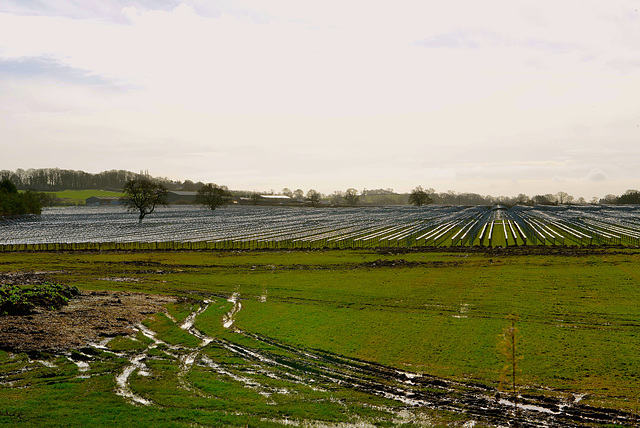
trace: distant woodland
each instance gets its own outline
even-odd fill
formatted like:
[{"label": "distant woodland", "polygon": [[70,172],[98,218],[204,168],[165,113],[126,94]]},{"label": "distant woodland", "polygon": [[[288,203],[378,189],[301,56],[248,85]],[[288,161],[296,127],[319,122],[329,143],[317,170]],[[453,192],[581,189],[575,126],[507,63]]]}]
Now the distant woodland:
[{"label": "distant woodland", "polygon": [[[9,180],[20,191],[53,192],[67,190],[108,190],[120,192],[128,181],[141,178],[150,178],[147,172],[136,173],[123,170],[112,170],[94,174],[76,170],[67,170],[55,168],[10,170],[0,170],[0,180]],[[430,195],[430,203],[444,205],[492,205],[499,204],[507,206],[522,205],[608,204],[640,204],[640,190],[629,190],[621,195],[608,195],[601,199],[595,198],[587,202],[584,198],[575,198],[565,192],[530,196],[522,194],[515,196],[501,196],[481,195],[473,193],[459,193],[452,191],[438,193],[433,189],[428,188],[423,190]],[[284,195],[297,199],[308,198],[309,194],[317,194],[325,204],[338,205],[404,205],[409,203],[410,193],[397,193],[390,189],[373,189],[358,191],[351,188],[344,191],[337,190],[331,194],[321,194],[312,189],[305,192],[301,189],[291,190],[287,188],[278,191],[272,190],[265,192],[259,192],[243,190],[230,190],[234,196],[244,196],[248,197],[257,193],[265,195]],[[205,184],[200,182],[195,183],[189,180],[177,181],[155,176],[153,180],[162,184],[169,190],[196,191]]]}]

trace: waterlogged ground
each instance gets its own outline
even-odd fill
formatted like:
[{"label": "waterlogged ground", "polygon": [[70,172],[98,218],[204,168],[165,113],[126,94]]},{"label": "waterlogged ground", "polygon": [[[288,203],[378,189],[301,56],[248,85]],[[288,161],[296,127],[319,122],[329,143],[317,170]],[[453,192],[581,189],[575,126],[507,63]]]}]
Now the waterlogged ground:
[{"label": "waterlogged ground", "polygon": [[[0,380],[3,389],[19,389],[22,393],[42,389],[44,385],[82,385],[95,378],[114,386],[111,391],[105,391],[123,399],[126,405],[145,408],[145,413],[157,410],[183,423],[186,414],[198,410],[189,423],[218,425],[235,424],[257,426],[301,425],[307,426],[371,427],[381,425],[431,426],[444,423],[460,426],[507,425],[514,420],[514,403],[508,394],[500,394],[493,388],[477,384],[452,381],[396,369],[319,350],[291,346],[266,337],[241,331],[234,326],[234,317],[241,309],[241,295],[235,293],[226,301],[219,299],[190,304],[191,312],[183,319],[184,313],[160,313],[134,326],[131,334],[89,343],[78,351],[45,354],[35,353],[30,357],[10,353],[3,355],[3,369]],[[520,426],[562,425],[569,426],[597,423],[630,423],[633,414],[581,405],[579,395],[563,400],[542,395],[520,395],[518,407]],[[3,411],[3,422],[34,424],[58,423],[17,403]],[[229,332],[207,326],[208,334],[198,328],[200,317],[221,317],[221,326]],[[87,421],[87,415],[78,415],[80,420]]]},{"label": "waterlogged ground", "polygon": [[[459,420],[457,416],[432,415],[419,397],[410,392],[415,381],[421,382],[418,376],[319,351],[293,347],[267,338],[242,332],[234,326],[234,315],[241,310],[240,296],[236,292],[228,300],[216,299],[171,306],[172,311],[162,312],[132,326],[130,334],[104,338],[98,342],[89,342],[78,350],[37,352],[37,343],[30,343],[31,352],[19,354],[12,352],[0,353],[0,396],[9,399],[1,406],[0,423],[30,426],[98,426],[102,425],[131,426],[196,425],[213,426],[315,426],[364,427],[384,425],[430,426],[434,420]],[[206,321],[208,334],[197,328],[200,318],[220,320],[214,328]],[[46,323],[48,313],[33,314],[31,321]],[[88,392],[98,400],[87,402],[78,391]],[[64,348],[48,342],[46,348]],[[149,296],[153,301],[161,301],[167,298]],[[83,312],[82,306],[77,304],[73,310]],[[68,414],[79,407],[83,413]],[[65,410],[59,414],[60,406],[66,406]]]},{"label": "waterlogged ground", "polygon": [[[599,426],[610,424],[633,426],[637,368],[636,342],[622,343],[637,336],[637,296],[629,292],[638,286],[637,255],[632,251],[615,249],[592,254],[573,252],[558,256],[445,253],[388,254],[360,252],[296,253],[199,253],[26,254],[6,256],[0,265],[6,278],[15,278],[29,266],[34,269],[24,280],[54,279],[84,286],[84,297],[103,296],[102,309],[126,304],[125,294],[132,290],[179,295],[179,300],[147,294],[149,302],[162,303],[153,310],[139,306],[146,319],[116,315],[130,330],[107,332],[82,346],[63,347],[49,346],[39,352],[0,351],[0,423],[14,426],[318,426],[358,427],[381,426],[509,426],[515,420],[514,401],[508,391],[498,392],[497,374],[504,363],[495,356],[496,339],[506,322],[499,308],[509,304],[520,312],[519,326],[524,333],[517,417],[520,426]],[[517,305],[502,294],[517,272],[536,280],[518,289]],[[106,313],[80,304],[74,308],[85,316]],[[617,354],[588,355],[590,350],[616,348]],[[591,308],[583,297],[604,295]],[[441,351],[448,346],[457,352],[457,358]],[[101,288],[114,288],[115,293],[96,293]],[[532,299],[551,300],[548,307]],[[581,340],[581,346],[559,346]],[[542,295],[533,287],[542,282]],[[469,276],[477,295],[468,288]],[[38,323],[38,313],[28,321]]]}]

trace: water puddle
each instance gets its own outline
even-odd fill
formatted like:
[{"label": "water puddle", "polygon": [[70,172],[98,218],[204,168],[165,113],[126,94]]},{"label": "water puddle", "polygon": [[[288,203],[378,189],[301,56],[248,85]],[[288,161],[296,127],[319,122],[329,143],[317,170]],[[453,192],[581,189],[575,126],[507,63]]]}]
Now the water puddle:
[{"label": "water puddle", "polygon": [[120,375],[116,376],[116,394],[130,400],[135,403],[147,406],[152,405],[151,401],[137,395],[132,392],[128,384],[128,380],[132,373],[137,370],[147,370],[143,360],[147,357],[147,351],[156,345],[151,345],[145,352],[134,357],[130,360],[130,364],[126,367]]},{"label": "water puddle", "polygon": [[[180,324],[180,328],[184,330],[188,330],[192,328],[195,322],[196,317],[200,314],[204,312],[208,307],[211,302],[209,300],[205,300],[203,305],[202,305],[195,311],[190,314],[185,320],[181,326]],[[173,321],[175,322],[175,318]]]},{"label": "water puddle", "polygon": [[451,316],[459,319],[468,318],[469,307],[470,305],[466,303],[461,303],[458,312],[459,313]]},{"label": "water puddle", "polygon": [[127,282],[138,283],[143,282],[143,279],[139,278],[127,277],[104,277],[102,278],[98,278],[96,279],[100,281],[119,282]]},{"label": "water puddle", "polygon": [[217,373],[228,377],[237,382],[239,382],[252,389],[258,390],[258,393],[265,396],[269,396],[270,394],[260,390],[264,389],[260,384],[249,378],[242,376],[237,375],[225,369],[220,365],[215,362],[208,357],[203,355],[201,359],[207,366],[211,368]]},{"label": "water puddle", "polygon": [[[562,412],[555,412],[550,409],[543,407],[534,405],[518,403],[517,407],[520,409],[525,410],[544,413],[549,414],[557,415]],[[513,402],[505,399],[500,399],[499,404],[513,408],[514,404]]]},{"label": "water puddle", "polygon": [[234,292],[228,301],[233,304],[233,308],[223,318],[223,327],[229,329],[234,324],[235,320],[235,315],[243,308],[239,300],[239,292]]},{"label": "water puddle", "polygon": [[70,357],[67,357],[68,360],[74,363],[78,367],[78,371],[82,373],[88,371],[89,369],[89,363],[85,361],[74,359]]}]

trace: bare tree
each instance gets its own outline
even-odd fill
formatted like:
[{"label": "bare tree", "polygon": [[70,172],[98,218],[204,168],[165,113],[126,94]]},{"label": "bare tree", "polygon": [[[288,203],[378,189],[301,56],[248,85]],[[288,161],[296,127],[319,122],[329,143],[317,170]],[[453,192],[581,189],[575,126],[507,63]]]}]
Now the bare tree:
[{"label": "bare tree", "polygon": [[356,189],[352,188],[348,188],[344,194],[344,198],[347,202],[348,205],[354,206],[358,204],[360,198]]},{"label": "bare tree", "polygon": [[319,206],[321,198],[321,197],[320,193],[313,189],[311,189],[307,192],[306,199],[311,205],[315,207]]},{"label": "bare tree", "polygon": [[432,203],[433,201],[427,192],[420,185],[411,191],[409,198],[409,203],[418,206],[426,205]]},{"label": "bare tree", "polygon": [[196,196],[196,203],[206,206],[212,210],[214,210],[219,207],[231,203],[231,194],[226,186],[219,186],[213,183],[209,183],[199,189]]},{"label": "bare tree", "polygon": [[565,192],[560,191],[555,195],[558,204],[568,204],[572,202],[574,198],[572,196]]},{"label": "bare tree", "polygon": [[331,203],[334,205],[339,205],[342,201],[344,197],[344,196],[343,192],[339,191],[334,191],[334,192],[331,196],[330,194]]},{"label": "bare tree", "polygon": [[165,205],[168,203],[167,198],[167,190],[165,186],[145,178],[141,178],[128,181],[123,188],[124,195],[121,199],[124,206],[131,212],[139,212],[139,223],[141,223],[145,216],[154,212],[157,205]]},{"label": "bare tree", "polygon": [[251,193],[249,197],[253,205],[258,205],[260,201],[261,197],[260,193],[254,191],[254,192]]},{"label": "bare tree", "polygon": [[293,195],[294,199],[301,200],[305,199],[304,198],[304,191],[301,189],[296,189],[293,193]]}]

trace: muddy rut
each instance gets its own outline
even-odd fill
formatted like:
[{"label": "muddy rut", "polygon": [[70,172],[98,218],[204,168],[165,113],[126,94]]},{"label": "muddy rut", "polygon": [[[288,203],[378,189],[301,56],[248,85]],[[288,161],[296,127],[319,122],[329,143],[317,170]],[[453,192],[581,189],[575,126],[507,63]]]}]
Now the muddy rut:
[{"label": "muddy rut", "polygon": [[[391,367],[338,355],[321,350],[299,348],[262,335],[244,332],[234,326],[234,317],[242,308],[239,294],[235,293],[227,299],[235,306],[223,319],[224,326],[254,342],[258,346],[250,347],[215,337],[208,337],[193,326],[197,315],[207,309],[206,305],[190,315],[181,327],[202,341],[200,345],[181,357],[175,356],[183,375],[195,364],[209,368],[222,375],[264,395],[289,393],[285,388],[276,390],[211,359],[199,352],[207,346],[218,346],[249,362],[263,374],[322,391],[337,388],[350,388],[369,394],[373,394],[402,403],[408,408],[425,407],[465,414],[482,423],[498,426],[512,425],[514,418],[514,405],[507,396],[498,394],[495,389],[484,385],[450,381],[426,375],[404,372]],[[519,397],[518,412],[519,425],[525,427],[550,426],[575,427],[597,424],[629,424],[634,415],[611,409],[597,408],[581,404],[579,395],[569,403],[546,397],[524,395]],[[132,393],[127,384],[128,375],[136,370],[145,370],[143,354],[134,357],[118,378],[119,389],[117,393],[139,404],[150,405],[154,403]],[[156,338],[154,333],[141,325],[137,325],[140,330],[155,342],[147,349],[151,349],[163,342]],[[169,354],[178,347],[167,346]],[[266,351],[259,345],[263,345],[276,351]]]},{"label": "muddy rut", "polygon": [[[128,359],[128,363],[114,374],[116,387],[114,392],[134,405],[157,406],[152,399],[136,391],[130,381],[133,374],[149,375],[147,364],[159,350],[178,366],[179,387],[189,390],[200,396],[206,395],[188,382],[187,375],[194,367],[211,371],[227,382],[235,382],[266,397],[282,394],[292,394],[295,389],[305,388],[326,393],[342,388],[351,389],[392,400],[399,404],[400,409],[385,409],[388,413],[409,412],[417,409],[428,408],[464,414],[473,421],[492,426],[511,426],[514,421],[514,406],[507,395],[501,395],[492,387],[474,383],[456,382],[422,374],[411,373],[375,363],[351,358],[317,349],[307,349],[286,344],[272,338],[239,330],[235,324],[235,315],[242,310],[242,296],[237,292],[226,298],[234,306],[221,320],[223,327],[238,335],[238,341],[208,336],[194,327],[198,316],[208,309],[210,302],[205,301],[178,326],[199,340],[198,345],[193,347],[172,345],[159,339],[155,332],[141,324],[141,314],[134,316],[126,310],[135,302],[142,313],[150,313],[158,310],[161,304],[173,300],[169,298],[152,298],[132,293],[97,293],[84,296],[100,309],[119,307],[120,320],[129,326],[96,324],[96,332],[108,332],[110,336],[118,334],[141,334],[149,338],[149,344],[141,351],[117,354]],[[573,427],[612,424],[631,425],[634,415],[611,409],[597,408],[582,404],[579,395],[569,402],[563,402],[558,399],[524,394],[519,397],[518,424],[523,427],[551,426]],[[204,351],[215,346],[225,350],[246,363],[243,367],[217,361]],[[109,337],[100,342],[94,337],[83,337],[78,340],[91,341],[90,347],[106,352],[112,352],[107,345]],[[72,359],[82,373],[87,372],[95,355],[85,355],[85,359]],[[271,386],[265,379],[278,379],[278,387]],[[46,349],[53,351],[60,348],[49,344]],[[417,420],[413,420],[414,425],[430,425]],[[78,346],[74,340],[64,346]],[[373,426],[361,423],[356,426]]]}]

